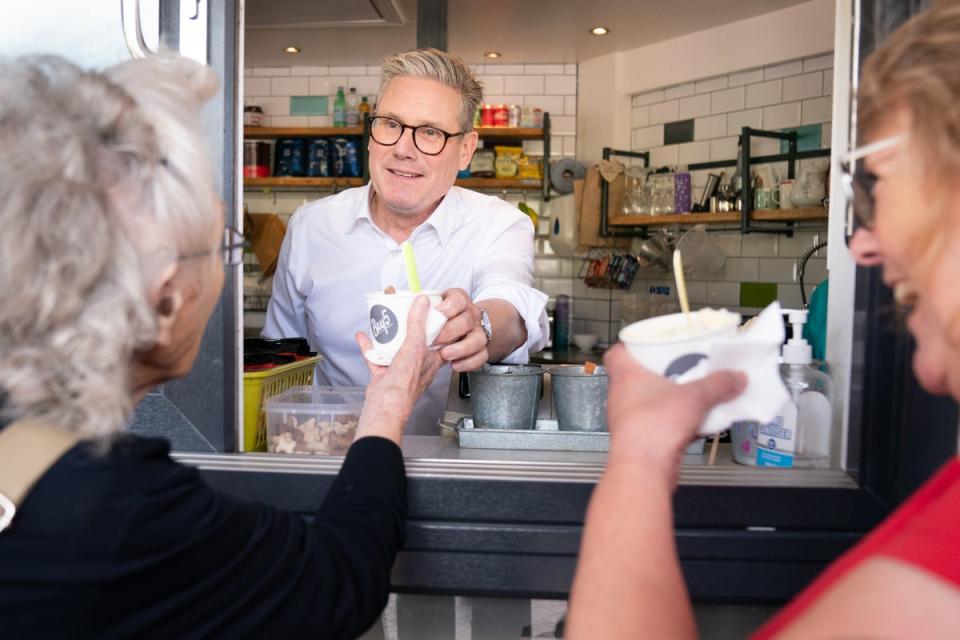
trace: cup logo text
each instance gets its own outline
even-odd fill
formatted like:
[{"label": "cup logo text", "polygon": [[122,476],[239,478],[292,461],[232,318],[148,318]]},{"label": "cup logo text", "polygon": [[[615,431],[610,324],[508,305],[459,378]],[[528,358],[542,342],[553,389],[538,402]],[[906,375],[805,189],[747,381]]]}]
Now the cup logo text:
[{"label": "cup logo text", "polygon": [[391,310],[382,305],[374,305],[370,310],[369,318],[372,338],[379,344],[389,344],[397,335],[399,324],[395,315]]},{"label": "cup logo text", "polygon": [[685,373],[699,364],[699,362],[707,357],[705,354],[694,353],[692,354],[686,354],[674,360],[666,369],[664,376],[671,379],[675,379]]}]

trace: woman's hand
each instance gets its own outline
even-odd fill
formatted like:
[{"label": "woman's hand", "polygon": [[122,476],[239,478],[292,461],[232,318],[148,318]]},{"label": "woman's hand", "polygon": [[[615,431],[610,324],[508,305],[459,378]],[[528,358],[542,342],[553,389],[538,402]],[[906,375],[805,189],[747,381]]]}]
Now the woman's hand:
[{"label": "woman's hand", "polygon": [[[368,363],[371,374],[371,380],[366,390],[364,406],[359,420],[355,439],[370,436],[381,436],[400,444],[404,426],[412,411],[414,404],[433,379],[443,361],[437,351],[428,351],[426,343],[426,320],[429,308],[429,299],[425,296],[418,296],[414,301],[409,312],[406,338],[389,367],[380,366]],[[356,332],[355,337],[362,353],[371,348],[369,338],[362,332]]]},{"label": "woman's hand", "polygon": [[716,405],[734,398],[741,393],[746,383],[746,377],[736,372],[716,372],[698,381],[680,385],[650,371],[635,361],[622,344],[618,344],[605,353],[604,362],[609,378],[607,414],[611,438],[608,468],[614,468],[620,465],[637,465],[653,471],[673,487],[676,481],[680,460],[685,448],[694,437],[707,412]]}]

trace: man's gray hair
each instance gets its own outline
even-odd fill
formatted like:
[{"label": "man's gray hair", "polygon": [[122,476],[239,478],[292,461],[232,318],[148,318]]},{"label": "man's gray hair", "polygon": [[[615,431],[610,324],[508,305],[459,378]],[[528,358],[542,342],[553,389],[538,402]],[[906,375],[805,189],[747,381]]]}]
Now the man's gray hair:
[{"label": "man's gray hair", "polygon": [[29,417],[44,419],[84,437],[100,437],[103,444],[120,431],[133,410],[129,367],[134,351],[154,346],[157,326],[155,312],[147,297],[148,284],[186,252],[209,250],[220,203],[199,128],[200,107],[217,89],[213,72],[191,61],[166,54],[116,65],[102,72],[86,71],[56,56],[0,60],[0,264],[0,422]]},{"label": "man's gray hair", "polygon": [[380,90],[378,95],[382,96],[385,90],[393,80],[402,77],[412,77],[432,79],[458,91],[461,97],[461,107],[458,119],[461,131],[472,131],[474,115],[483,98],[483,88],[468,65],[458,57],[436,49],[431,48],[414,50],[391,55],[385,58],[383,65],[383,72]]}]

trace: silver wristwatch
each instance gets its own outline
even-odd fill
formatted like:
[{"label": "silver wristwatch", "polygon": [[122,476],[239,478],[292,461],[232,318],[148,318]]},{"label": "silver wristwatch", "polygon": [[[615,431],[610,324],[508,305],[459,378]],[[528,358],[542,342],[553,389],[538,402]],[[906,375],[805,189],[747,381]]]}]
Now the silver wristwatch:
[{"label": "silver wristwatch", "polygon": [[493,328],[488,314],[484,308],[478,306],[481,316],[480,320],[480,324],[485,334],[486,334],[488,343],[489,343],[493,336]]}]

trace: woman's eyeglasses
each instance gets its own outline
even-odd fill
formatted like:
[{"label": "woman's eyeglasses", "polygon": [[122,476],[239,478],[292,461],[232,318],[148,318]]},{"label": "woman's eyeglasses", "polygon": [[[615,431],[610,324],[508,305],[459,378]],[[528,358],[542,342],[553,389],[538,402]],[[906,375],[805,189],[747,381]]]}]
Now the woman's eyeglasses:
[{"label": "woman's eyeglasses", "polygon": [[412,133],[414,144],[419,151],[427,155],[435,156],[440,154],[444,149],[449,138],[460,136],[469,132],[450,133],[436,127],[428,125],[410,126],[388,116],[375,116],[370,119],[370,136],[379,144],[386,146],[393,146],[399,141],[406,129],[410,129]]},{"label": "woman's eyeglasses", "polygon": [[875,222],[875,207],[874,190],[877,180],[877,176],[866,169],[863,159],[869,155],[898,145],[906,139],[906,134],[901,134],[894,136],[888,137],[853,150],[846,155],[840,165],[842,173],[841,180],[844,196],[848,205],[852,205],[854,214],[862,227],[871,229]]},{"label": "woman's eyeglasses", "polygon": [[233,227],[227,226],[224,230],[222,246],[218,249],[214,249],[179,255],[180,260],[202,257],[210,255],[214,251],[220,251],[223,255],[224,264],[227,266],[236,266],[242,264],[243,260],[244,239],[243,234]]}]

